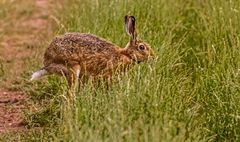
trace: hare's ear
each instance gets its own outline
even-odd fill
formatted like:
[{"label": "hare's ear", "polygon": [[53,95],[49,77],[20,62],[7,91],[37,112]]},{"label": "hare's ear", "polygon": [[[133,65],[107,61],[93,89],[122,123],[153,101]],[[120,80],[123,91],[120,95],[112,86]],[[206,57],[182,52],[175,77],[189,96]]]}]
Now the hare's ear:
[{"label": "hare's ear", "polygon": [[126,32],[131,36],[130,41],[131,43],[135,44],[137,39],[137,34],[135,26],[135,17],[133,16],[125,16],[124,21],[125,19]]}]

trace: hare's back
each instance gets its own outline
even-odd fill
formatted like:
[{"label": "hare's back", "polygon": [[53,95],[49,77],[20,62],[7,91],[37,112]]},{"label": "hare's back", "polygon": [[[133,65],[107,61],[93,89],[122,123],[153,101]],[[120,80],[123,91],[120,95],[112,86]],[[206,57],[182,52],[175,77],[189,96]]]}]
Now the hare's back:
[{"label": "hare's back", "polygon": [[99,55],[99,54],[103,56],[112,56],[117,55],[118,49],[118,47],[112,43],[104,39],[92,34],[82,33],[67,33],[67,34],[60,36],[57,37],[53,40],[48,48],[45,53],[44,59],[45,59],[44,64],[48,62],[55,61],[61,62],[76,61],[83,60],[84,58],[88,58],[91,56]]}]

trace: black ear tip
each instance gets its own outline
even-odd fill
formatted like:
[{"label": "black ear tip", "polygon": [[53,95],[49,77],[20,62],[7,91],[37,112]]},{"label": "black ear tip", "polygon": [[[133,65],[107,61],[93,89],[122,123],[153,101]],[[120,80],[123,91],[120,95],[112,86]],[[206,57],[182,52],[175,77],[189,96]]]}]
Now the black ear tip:
[{"label": "black ear tip", "polygon": [[133,16],[125,15],[124,17],[125,21],[129,19],[130,18],[134,20],[132,21],[135,21],[135,17]]},{"label": "black ear tip", "polygon": [[128,16],[127,14],[124,18],[125,24],[128,20]]},{"label": "black ear tip", "polygon": [[134,20],[135,22],[135,17],[134,16],[129,16]]}]

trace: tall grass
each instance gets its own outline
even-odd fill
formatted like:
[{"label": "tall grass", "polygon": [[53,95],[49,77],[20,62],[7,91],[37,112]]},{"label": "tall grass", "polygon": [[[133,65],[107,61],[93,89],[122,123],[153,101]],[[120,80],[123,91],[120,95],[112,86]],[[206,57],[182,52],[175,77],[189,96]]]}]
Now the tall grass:
[{"label": "tall grass", "polygon": [[[123,17],[127,14],[135,15],[137,22],[137,27],[141,38],[149,42],[154,49],[158,57],[156,60],[147,62],[134,67],[130,70],[126,76],[116,77],[115,82],[110,90],[94,89],[90,83],[76,92],[77,102],[66,108],[66,104],[60,102],[59,115],[60,120],[54,128],[48,126],[40,137],[30,138],[34,140],[69,141],[172,141],[240,141],[240,134],[240,69],[240,47],[239,35],[240,1],[236,0],[227,1],[223,0],[142,0],[113,0],[68,0],[59,15],[63,26],[58,32],[63,33],[68,31],[87,32],[92,33],[108,39],[122,47],[127,43],[128,37],[124,30]],[[56,96],[67,93],[56,91]],[[57,90],[59,86],[52,88]]]}]

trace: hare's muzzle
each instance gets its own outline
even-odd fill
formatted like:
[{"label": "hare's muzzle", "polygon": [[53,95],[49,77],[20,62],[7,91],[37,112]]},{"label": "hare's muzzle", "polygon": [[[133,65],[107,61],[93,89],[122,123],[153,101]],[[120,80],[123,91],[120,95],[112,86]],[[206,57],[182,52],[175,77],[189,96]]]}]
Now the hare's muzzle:
[{"label": "hare's muzzle", "polygon": [[154,59],[156,56],[153,50],[151,49],[149,49],[149,57],[147,58],[152,59]]}]

